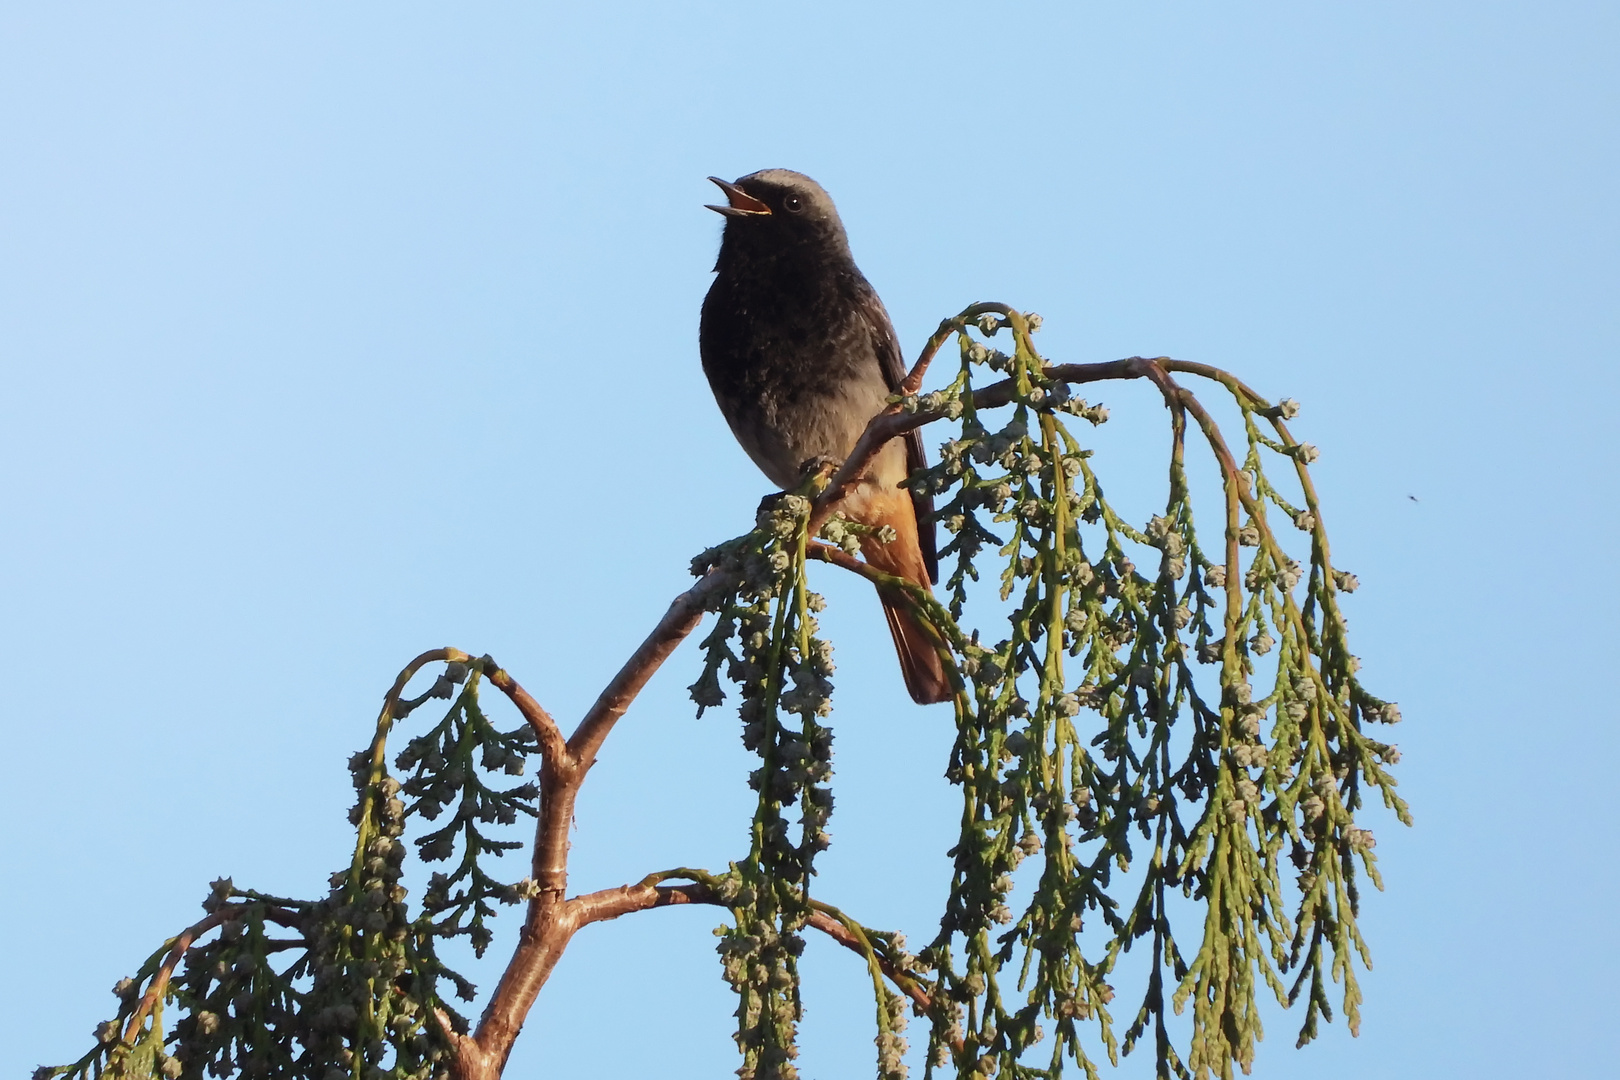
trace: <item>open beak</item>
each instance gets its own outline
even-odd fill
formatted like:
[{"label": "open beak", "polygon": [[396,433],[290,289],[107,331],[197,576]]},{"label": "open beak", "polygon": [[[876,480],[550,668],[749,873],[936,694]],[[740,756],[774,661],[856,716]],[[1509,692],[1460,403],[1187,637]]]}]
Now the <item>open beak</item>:
[{"label": "open beak", "polygon": [[734,184],[712,176],[707,178],[720,187],[727,197],[729,206],[707,205],[707,208],[729,217],[767,216],[771,214],[770,208],[762,201],[748,194]]}]

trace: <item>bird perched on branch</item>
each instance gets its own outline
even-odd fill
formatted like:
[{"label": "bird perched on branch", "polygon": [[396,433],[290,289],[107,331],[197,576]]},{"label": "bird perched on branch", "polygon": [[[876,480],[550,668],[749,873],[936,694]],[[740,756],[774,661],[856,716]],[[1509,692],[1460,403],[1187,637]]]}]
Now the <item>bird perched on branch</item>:
[{"label": "bird perched on branch", "polygon": [[[842,462],[906,375],[898,339],[880,299],[854,263],[843,225],[829,196],[813,179],[789,170],[768,169],[729,182],[710,177],[726,195],[727,205],[708,207],[726,216],[714,281],[703,304],[700,334],[701,361],[722,413],[743,448],[772,482],[787,490],[799,484],[805,465],[825,458]],[[885,445],[862,477],[835,505],[846,517],[872,527],[890,526],[895,538],[863,537],[860,550],[869,565],[927,588],[938,576],[931,496],[900,487],[908,473],[926,464],[919,430]],[[879,589],[908,691],[919,704],[949,700],[953,693],[934,643],[903,595]]]}]

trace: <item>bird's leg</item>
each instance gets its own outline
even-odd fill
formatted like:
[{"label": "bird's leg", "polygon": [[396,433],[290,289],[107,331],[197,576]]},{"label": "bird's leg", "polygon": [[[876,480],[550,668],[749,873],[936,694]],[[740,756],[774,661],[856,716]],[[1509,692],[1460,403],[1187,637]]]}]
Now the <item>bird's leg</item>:
[{"label": "bird's leg", "polygon": [[842,462],[825,455],[819,455],[806,460],[800,466],[801,482],[797,491],[813,498],[823,490],[831,478],[841,466]]},{"label": "bird's leg", "polygon": [[800,482],[794,489],[769,494],[762,499],[756,512],[757,517],[770,514],[781,500],[791,493],[814,499],[824,488],[842,463],[825,455],[809,458],[800,465]]},{"label": "bird's leg", "polygon": [[777,505],[788,493],[784,491],[769,493],[761,499],[756,512],[756,520],[765,520],[775,509]]},{"label": "bird's leg", "polygon": [[818,455],[802,462],[799,467],[801,478],[805,478],[814,473],[819,474],[824,477],[832,475],[842,463],[826,455]]}]

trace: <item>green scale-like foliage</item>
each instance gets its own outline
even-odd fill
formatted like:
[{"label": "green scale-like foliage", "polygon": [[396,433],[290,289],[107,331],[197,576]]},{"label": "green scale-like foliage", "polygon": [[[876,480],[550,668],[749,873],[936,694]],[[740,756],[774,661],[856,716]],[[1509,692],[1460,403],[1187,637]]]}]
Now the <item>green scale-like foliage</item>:
[{"label": "green scale-like foliage", "polygon": [[[273,897],[217,880],[204,904],[208,917],[156,952],[135,976],[114,987],[121,1004],[115,1019],[96,1028],[97,1046],[71,1066],[40,1068],[35,1079],[256,1077],[319,1080],[426,1080],[447,1077],[451,1047],[444,1027],[465,1033],[467,1022],[439,993],[444,981],[464,1000],[473,1000],[474,985],[438,959],[435,942],[465,936],[480,957],[489,943],[492,900],[511,904],[531,894],[531,883],[501,884],[486,873],[479,860],[525,844],[489,837],[480,827],[534,815],[538,792],[532,782],[501,790],[491,785],[497,776],[521,774],[534,745],[529,727],[498,733],[480,710],[476,690],[491,660],[454,659],[427,694],[405,702],[390,694],[371,746],[350,759],[358,799],[349,816],[358,833],[351,866],[332,875],[329,896],[315,902]],[[453,803],[452,820],[414,840],[423,861],[450,860],[455,870],[432,876],[418,915],[412,918],[400,880],[407,854],[405,831],[411,819],[432,819]],[[432,730],[410,741],[396,763],[409,774],[403,784],[389,773],[384,752],[394,723],[431,698],[452,698],[452,706]],[[170,1031],[163,1024],[164,1003],[178,1004],[183,1014]]]},{"label": "green scale-like foliage", "polygon": [[[735,990],[743,1080],[794,1080],[801,1004],[797,964],[807,927],[832,934],[864,956],[874,984],[878,1080],[903,1079],[907,1007],[928,1020],[928,1075],[1054,1077],[1074,1062],[1088,1075],[1148,1040],[1160,1077],[1227,1077],[1253,1063],[1261,992],[1304,1006],[1301,1044],[1332,1014],[1327,982],[1336,981],[1353,1031],[1360,997],[1352,961],[1369,956],[1356,926],[1360,875],[1379,885],[1371,834],[1354,820],[1369,788],[1404,822],[1409,818],[1386,770],[1399,756],[1365,727],[1399,721],[1398,709],[1362,688],[1339,605],[1356,578],[1334,567],[1308,467],[1317,452],[1288,433],[1294,403],[1269,404],[1224,371],[1165,359],[1051,368],[1031,344],[1039,317],[986,303],[942,324],[926,355],[955,339],[960,366],[944,390],[896,397],[887,419],[948,433],[935,464],[910,479],[932,495],[948,539],[942,597],[855,560],[860,544],[892,537],[821,507],[826,469],[761,507],[754,529],[692,561],[711,623],[692,696],[703,713],[736,686],[744,745],[759,756],[746,854],[721,874],[681,867],[626,887],[728,907],[732,920],[717,931],[724,977]],[[120,1007],[82,1059],[35,1075],[85,1078],[217,1076],[437,1080],[450,1074],[469,1027],[440,991],[472,1001],[473,985],[438,958],[438,943],[463,937],[482,958],[498,904],[561,903],[528,880],[503,884],[488,861],[522,845],[501,830],[539,812],[538,786],[502,780],[521,773],[550,717],[500,733],[479,708],[480,683],[508,678],[491,661],[444,648],[417,658],[389,692],[369,748],[353,756],[355,853],[320,901],[287,899],[215,882],[200,920],[115,987]],[[808,562],[836,562],[913,601],[953,673],[956,741],[943,770],[962,795],[960,831],[938,933],[914,956],[902,934],[869,929],[810,892],[832,809],[832,646],[820,636]],[[1144,377],[1165,395],[1171,433],[1165,508],[1138,529],[1108,503],[1083,437],[1109,413],[1073,395],[1078,383]],[[1219,466],[1219,525],[1199,539],[1185,463],[1190,431]],[[1204,407],[1173,380],[1178,373],[1209,380],[1241,412],[1244,440],[1237,457]],[[397,723],[432,698],[451,701],[439,722],[409,739],[388,770],[387,743]],[[439,862],[413,915],[402,882],[412,843],[423,862]],[[404,701],[406,682],[432,662],[446,665],[426,694]],[[577,786],[585,773],[558,766],[546,782]],[[1266,467],[1292,474],[1290,501]]]},{"label": "green scale-like foliage", "polygon": [[[1366,785],[1407,821],[1385,766],[1399,755],[1363,733],[1364,722],[1396,722],[1399,711],[1361,688],[1338,602],[1356,579],[1333,568],[1306,468],[1316,450],[1294,442],[1283,423],[1296,406],[1271,406],[1221,371],[1155,361],[1171,412],[1172,444],[1165,511],[1136,529],[1108,504],[1086,448],[1064,420],[1106,421],[1107,410],[1078,399],[1032,347],[1039,318],[983,304],[941,327],[960,344],[960,369],[946,390],[895,399],[904,411],[957,424],[935,465],[910,480],[933,493],[955,563],[940,603],[917,586],[870,571],[867,576],[908,594],[937,631],[957,674],[956,743],[945,773],[964,798],[952,883],[937,937],[914,958],[888,936],[860,929],[876,973],[879,954],[927,989],[931,1070],[955,1068],[956,1075],[1057,1076],[1068,1058],[1094,1077],[1096,1046],[1113,1062],[1149,1033],[1160,1075],[1230,1076],[1234,1064],[1248,1071],[1261,1030],[1255,995],[1263,982],[1284,1003],[1306,999],[1302,1044],[1331,1013],[1324,975],[1343,983],[1343,1007],[1354,1029],[1359,998],[1351,954],[1368,955],[1356,927],[1358,868],[1378,884],[1371,834],[1353,822]],[[691,689],[701,707],[719,704],[722,667],[743,689],[744,744],[761,754],[753,850],[734,870],[744,884],[722,944],[727,977],[738,990],[743,1076],[793,1078],[797,933],[809,911],[808,876],[829,807],[829,647],[815,636],[819,599],[805,583],[813,482],[764,511],[754,532],[700,556],[694,571],[729,570],[741,584],[718,608],[703,676]],[[1188,412],[1223,462],[1226,520],[1211,546],[1199,541],[1184,463]],[[1239,464],[1202,407],[1171,381],[1166,369],[1206,374],[1231,393],[1243,415],[1248,453]],[[879,1078],[903,1076],[900,1002],[878,980]],[[1142,940],[1151,951],[1143,991],[1119,1020],[1111,1010],[1120,956]],[[994,418],[975,408],[975,380],[988,373],[1010,381],[1010,400]],[[964,617],[981,606],[1006,616],[1012,632],[992,645]],[[1271,523],[1277,512],[1309,538],[1309,568],[1291,557]],[[1298,477],[1304,509],[1287,502],[1264,472],[1268,455]],[[820,537],[851,552],[865,529],[834,515]],[[1178,1050],[1169,1017],[1190,1007],[1190,1040]],[[999,607],[971,584],[999,566]],[[783,809],[804,806],[801,840],[789,843]],[[988,346],[1002,332],[1013,339],[1011,356]]]}]

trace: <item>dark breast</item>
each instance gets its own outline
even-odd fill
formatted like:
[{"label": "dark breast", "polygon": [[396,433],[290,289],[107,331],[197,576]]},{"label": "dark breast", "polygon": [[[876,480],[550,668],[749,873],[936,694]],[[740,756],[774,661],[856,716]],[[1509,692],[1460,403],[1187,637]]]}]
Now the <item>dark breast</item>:
[{"label": "dark breast", "polygon": [[870,418],[882,409],[888,391],[871,332],[861,314],[857,288],[864,283],[853,266],[803,268],[778,262],[775,266],[722,267],[704,302],[699,341],[703,366],[719,406],[741,445],[773,482],[787,488],[797,481],[799,465],[814,457],[844,458]]}]

